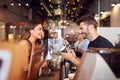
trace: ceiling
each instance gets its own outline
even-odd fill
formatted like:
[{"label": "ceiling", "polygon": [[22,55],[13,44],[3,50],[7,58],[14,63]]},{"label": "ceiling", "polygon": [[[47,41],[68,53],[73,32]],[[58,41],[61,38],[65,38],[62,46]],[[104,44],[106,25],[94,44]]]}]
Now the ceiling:
[{"label": "ceiling", "polygon": [[61,18],[63,19],[76,21],[78,17],[83,16],[81,15],[86,14],[86,10],[88,10],[90,5],[91,5],[94,0],[14,0],[16,1],[24,3],[29,3],[30,5],[29,4],[30,8],[34,11],[33,12],[37,13],[40,17],[42,17],[46,19],[61,19]]}]

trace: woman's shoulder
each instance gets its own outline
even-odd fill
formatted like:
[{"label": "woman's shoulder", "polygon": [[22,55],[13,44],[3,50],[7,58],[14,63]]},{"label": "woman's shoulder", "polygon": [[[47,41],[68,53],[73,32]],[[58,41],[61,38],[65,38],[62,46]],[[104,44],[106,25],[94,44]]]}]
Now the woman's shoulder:
[{"label": "woman's shoulder", "polygon": [[29,44],[27,40],[21,40],[18,44],[22,46],[28,46],[28,44]]},{"label": "woman's shoulder", "polygon": [[26,40],[21,40],[19,43],[24,44],[29,42]]},{"label": "woman's shoulder", "polygon": [[17,47],[18,49],[24,52],[25,50],[25,52],[28,51],[29,47],[29,45],[27,41],[28,40],[22,40],[18,42]]}]

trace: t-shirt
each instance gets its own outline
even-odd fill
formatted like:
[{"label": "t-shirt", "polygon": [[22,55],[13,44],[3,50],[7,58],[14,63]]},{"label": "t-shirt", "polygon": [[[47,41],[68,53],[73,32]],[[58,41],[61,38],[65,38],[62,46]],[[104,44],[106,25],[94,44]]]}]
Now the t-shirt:
[{"label": "t-shirt", "polygon": [[111,42],[105,38],[101,36],[98,36],[95,40],[91,41],[90,42],[88,46],[88,47],[99,48],[112,48],[113,46]]}]

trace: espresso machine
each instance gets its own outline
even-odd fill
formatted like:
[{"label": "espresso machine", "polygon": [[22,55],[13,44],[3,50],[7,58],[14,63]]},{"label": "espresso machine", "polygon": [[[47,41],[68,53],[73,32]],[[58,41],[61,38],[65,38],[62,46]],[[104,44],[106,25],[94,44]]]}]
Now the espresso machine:
[{"label": "espresso machine", "polygon": [[75,75],[74,80],[120,80],[120,48],[114,48],[110,49],[106,48],[100,48],[98,49],[93,49],[88,51],[84,53],[82,58],[81,61],[80,65],[79,65]]}]

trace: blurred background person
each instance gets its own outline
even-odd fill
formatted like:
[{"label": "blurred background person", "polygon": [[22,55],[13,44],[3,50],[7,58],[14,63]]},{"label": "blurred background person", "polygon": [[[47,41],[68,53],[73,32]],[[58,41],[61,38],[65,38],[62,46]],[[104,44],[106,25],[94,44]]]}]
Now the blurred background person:
[{"label": "blurred background person", "polygon": [[80,34],[82,33],[78,33],[77,36],[77,40],[74,44],[75,52],[77,57],[81,57],[85,50],[86,51],[88,48],[89,40],[88,39],[84,39],[82,35]]},{"label": "blurred background person", "polygon": [[[22,66],[23,68],[22,79],[25,80],[30,78],[31,77],[30,74],[32,70],[31,67],[33,66],[32,61],[31,61],[33,57],[32,56],[36,54],[38,51],[41,55],[42,54],[43,48],[41,44],[41,40],[43,37],[44,32],[43,31],[42,23],[38,21],[32,20],[31,20],[27,22],[24,28],[23,33],[21,36],[19,44],[18,43],[19,49],[20,47],[22,51],[23,49],[24,55],[22,55],[24,58]],[[34,74],[35,76],[34,77],[36,76],[38,71],[40,70],[38,69],[39,70],[35,73]],[[40,66],[42,65],[42,61],[39,65]]]}]

